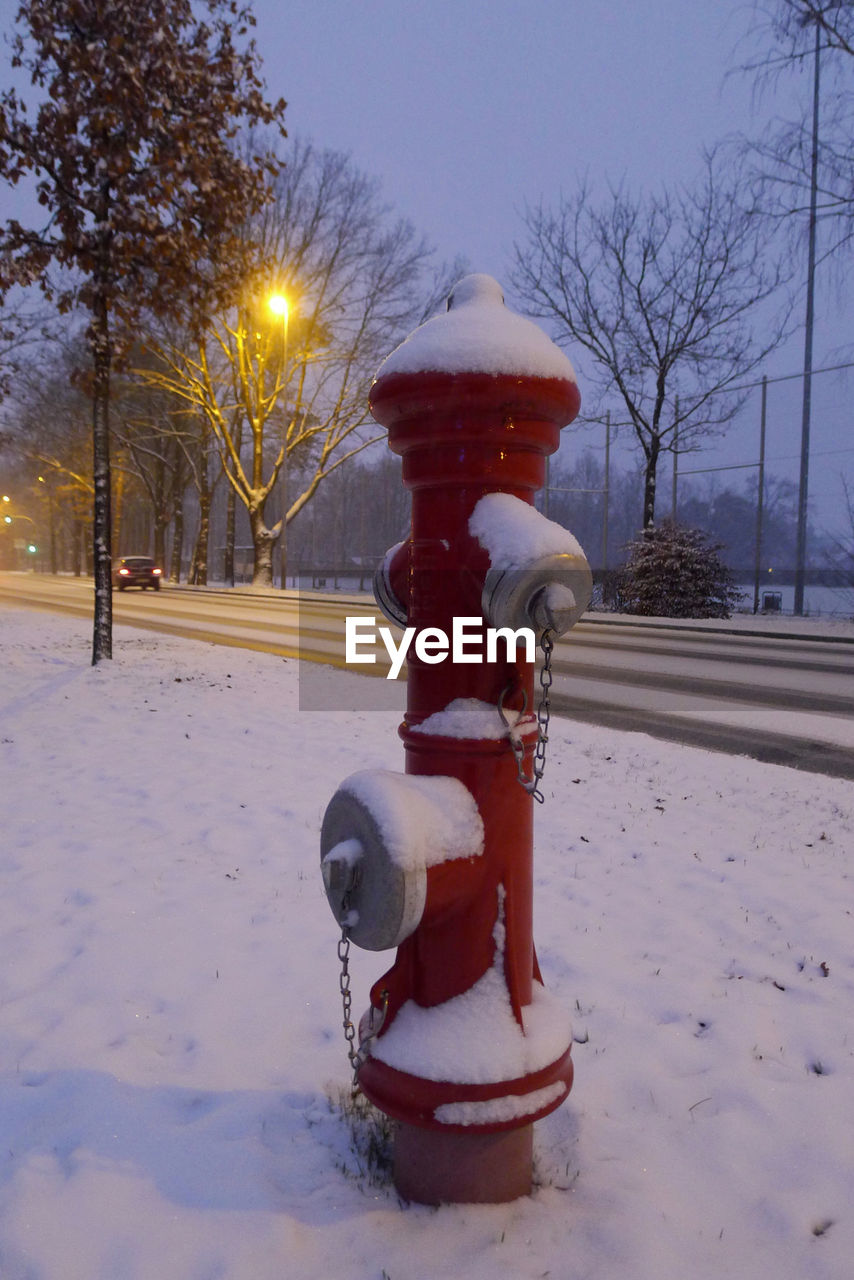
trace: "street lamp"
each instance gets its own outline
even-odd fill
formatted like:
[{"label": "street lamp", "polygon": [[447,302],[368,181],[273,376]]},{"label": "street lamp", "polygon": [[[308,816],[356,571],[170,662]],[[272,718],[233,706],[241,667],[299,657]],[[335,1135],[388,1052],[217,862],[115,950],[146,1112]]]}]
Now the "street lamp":
[{"label": "street lamp", "polygon": [[[279,542],[281,589],[286,589],[286,522],[288,495],[287,436],[287,397],[285,392],[283,439],[282,446],[283,452],[281,472],[282,506],[282,524]],[[287,385],[288,330],[290,304],[283,293],[273,293],[268,300],[268,306],[272,314],[282,318],[283,346],[281,381],[283,392]]]},{"label": "street lamp", "polygon": [[279,293],[273,293],[268,300],[268,306],[270,311],[274,316],[281,317],[282,321],[283,343],[282,374],[283,382],[286,376],[289,314],[290,307],[286,295]]},{"label": "street lamp", "polygon": [[286,324],[289,309],[287,299],[283,294],[275,293],[269,299],[268,304],[272,313],[276,315],[283,315]]},{"label": "street lamp", "polygon": [[13,516],[8,514],[4,516],[4,522],[9,525],[24,520],[37,527],[37,523],[29,516],[17,513]]}]

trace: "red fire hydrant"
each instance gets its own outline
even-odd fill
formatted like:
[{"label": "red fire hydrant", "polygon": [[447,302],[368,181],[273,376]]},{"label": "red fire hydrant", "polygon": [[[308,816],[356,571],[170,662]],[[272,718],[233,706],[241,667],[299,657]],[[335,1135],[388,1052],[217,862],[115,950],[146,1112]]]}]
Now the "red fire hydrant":
[{"label": "red fire hydrant", "polygon": [[[543,986],[533,944],[533,800],[541,770],[543,728],[535,710],[533,641],[565,632],[589,604],[592,576],[572,535],[534,510],[532,497],[545,481],[545,457],[558,449],[560,429],[577,415],[580,398],[571,363],[537,326],[507,310],[498,283],[478,274],[458,282],[445,313],[420,326],[382,365],[371,392],[371,413],[388,430],[390,447],[403,457],[403,480],[413,494],[411,536],[385,557],[374,590],[384,613],[409,633],[407,711],[400,732],[405,746],[406,774],[365,770],[346,780],[327,807],[320,838],[326,894],[347,938],[372,950],[397,946],[396,962],[371,989],[371,1008],[362,1021],[357,1081],[367,1098],[396,1121],[394,1180],[403,1197],[426,1203],[508,1201],[531,1190],[532,1123],[561,1104],[572,1086],[571,1030],[567,1014]],[[514,650],[500,630],[520,631]]]}]

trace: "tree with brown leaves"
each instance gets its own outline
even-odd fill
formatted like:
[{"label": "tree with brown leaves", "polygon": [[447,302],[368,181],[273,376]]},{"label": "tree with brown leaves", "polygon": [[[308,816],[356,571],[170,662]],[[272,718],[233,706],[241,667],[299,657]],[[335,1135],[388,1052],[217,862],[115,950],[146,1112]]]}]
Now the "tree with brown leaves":
[{"label": "tree with brown leaves", "polygon": [[90,386],[93,412],[95,605],[93,663],[112,655],[109,416],[111,371],[144,312],[168,315],[194,327],[230,294],[245,270],[245,243],[238,233],[248,214],[264,205],[276,166],[270,151],[240,155],[234,141],[240,130],[268,124],[283,134],[284,102],[266,101],[249,8],[238,0],[149,0],[144,5],[116,4],[114,0],[28,0],[18,7],[12,64],[29,72],[37,103],[31,116],[16,89],[0,94],[0,176],[13,185],[31,177],[46,218],[41,226],[26,227],[11,219],[0,233],[0,299],[16,285],[38,284],[65,312],[78,305],[89,313]]}]

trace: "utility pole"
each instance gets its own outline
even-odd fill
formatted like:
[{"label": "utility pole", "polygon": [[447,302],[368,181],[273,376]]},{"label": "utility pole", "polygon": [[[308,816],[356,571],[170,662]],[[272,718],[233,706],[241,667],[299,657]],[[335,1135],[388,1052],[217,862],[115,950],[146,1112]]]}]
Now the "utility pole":
[{"label": "utility pole", "polygon": [[754,584],[754,600],[753,613],[757,614],[759,610],[760,582],[761,570],[761,552],[764,506],[764,477],[767,411],[767,377],[763,376],[761,393],[760,448],[758,470],[757,511],[755,543]]},{"label": "utility pole", "polygon": [[675,420],[673,440],[672,489],[672,521],[675,526],[677,519],[678,477],[679,413],[679,397],[675,397]]},{"label": "utility pole", "polygon": [[605,464],[603,498],[602,564],[603,575],[607,575],[608,567],[609,535],[609,509],[610,487],[610,448],[611,436],[610,409],[606,413],[605,432]]},{"label": "utility pole", "polygon": [[807,527],[811,404],[811,392],[817,211],[817,190],[819,133],[820,67],[821,25],[816,21],[815,30],[810,203],[808,246],[807,293],[806,304],[801,450],[797,529],[794,604],[794,615],[803,615]]}]

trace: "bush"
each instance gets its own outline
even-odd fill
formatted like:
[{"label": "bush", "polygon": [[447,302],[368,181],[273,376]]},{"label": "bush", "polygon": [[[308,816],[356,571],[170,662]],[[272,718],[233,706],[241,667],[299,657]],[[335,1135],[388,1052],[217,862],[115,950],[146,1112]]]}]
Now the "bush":
[{"label": "bush", "polygon": [[621,611],[636,615],[679,618],[728,618],[742,595],[736,587],[730,571],[718,556],[723,544],[710,542],[702,531],[681,526],[668,520],[659,525],[647,528],[628,546],[629,560],[620,573],[617,606]]}]

